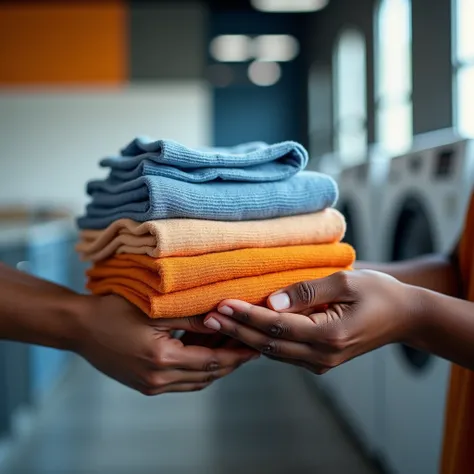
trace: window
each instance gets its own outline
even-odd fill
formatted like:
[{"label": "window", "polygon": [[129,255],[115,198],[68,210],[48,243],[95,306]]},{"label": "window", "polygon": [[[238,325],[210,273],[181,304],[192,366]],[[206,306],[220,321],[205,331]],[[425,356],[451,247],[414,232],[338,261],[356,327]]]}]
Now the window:
[{"label": "window", "polygon": [[348,164],[353,164],[366,160],[367,145],[366,80],[366,53],[365,40],[362,34],[357,30],[349,29],[342,33],[336,45],[334,57],[334,89],[335,93],[334,108],[334,130],[335,134],[334,147],[342,162]]},{"label": "window", "polygon": [[462,135],[469,136],[474,136],[474,29],[472,23],[474,16],[474,0],[454,0],[455,6],[455,12],[453,16],[455,24],[454,26],[455,36],[454,43],[455,47],[454,58],[455,90],[455,114],[454,121],[458,130]]},{"label": "window", "polygon": [[332,152],[332,128],[331,75],[331,71],[329,67],[315,62],[310,68],[308,80],[308,93],[309,105],[308,103],[309,149],[311,160],[319,160],[322,155]]},{"label": "window", "polygon": [[394,154],[401,153],[409,148],[412,142],[413,131],[412,116],[411,42],[411,4],[409,0],[380,0],[376,22],[376,94],[375,98],[376,106],[376,139],[383,149]]}]

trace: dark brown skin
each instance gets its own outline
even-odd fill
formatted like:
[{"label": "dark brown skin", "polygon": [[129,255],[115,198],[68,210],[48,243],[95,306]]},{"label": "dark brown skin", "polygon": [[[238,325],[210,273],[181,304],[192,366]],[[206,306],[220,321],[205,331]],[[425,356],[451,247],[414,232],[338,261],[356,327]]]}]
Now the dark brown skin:
[{"label": "dark brown skin", "polygon": [[205,324],[254,348],[274,359],[305,367],[315,373],[322,374],[346,361],[389,343],[401,342],[438,355],[467,368],[474,369],[474,304],[457,298],[462,292],[458,270],[455,259],[438,256],[430,256],[403,263],[378,265],[357,263],[355,271],[338,273],[326,278],[297,284],[275,293],[268,300],[269,309],[234,300],[223,301],[216,312],[212,312],[206,317]]},{"label": "dark brown skin", "polygon": [[113,295],[102,297],[79,295],[65,288],[17,271],[0,264],[0,338],[42,345],[76,352],[105,374],[147,395],[155,395],[167,392],[183,392],[203,389],[215,380],[230,373],[243,363],[259,355],[257,351],[234,344],[220,344],[219,348],[191,345],[193,338],[188,336],[185,342],[172,338],[171,331],[183,330],[199,334],[205,343],[208,338],[212,338],[215,333],[204,326],[201,318],[192,318],[153,320],[146,317],[142,312],[122,298]]}]

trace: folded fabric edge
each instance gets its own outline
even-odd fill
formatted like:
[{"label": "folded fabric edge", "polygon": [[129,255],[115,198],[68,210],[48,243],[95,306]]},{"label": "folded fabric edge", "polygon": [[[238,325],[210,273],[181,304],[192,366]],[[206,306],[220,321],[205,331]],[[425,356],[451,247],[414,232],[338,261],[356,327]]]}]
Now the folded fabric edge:
[{"label": "folded fabric edge", "polygon": [[[279,274],[278,283],[267,284],[259,293],[254,285],[258,277],[245,278],[233,280],[236,285],[242,285],[246,289],[238,291],[226,288],[226,282],[220,282],[198,288],[162,295],[158,294],[145,284],[139,284],[141,291],[130,288],[129,284],[136,286],[137,282],[122,278],[106,279],[96,282],[88,282],[88,289],[95,294],[118,294],[136,305],[152,319],[189,317],[198,314],[205,314],[213,310],[222,300],[230,298],[243,299],[252,304],[263,304],[271,293],[291,284],[297,283],[306,279],[314,279],[323,278],[341,271],[352,271],[352,266],[343,268],[309,269],[305,271],[299,270]],[[202,294],[207,289],[215,294],[209,301],[196,301],[195,292]],[[177,300],[181,297],[186,298],[184,304],[179,305]],[[195,310],[186,309],[186,303]],[[142,301],[147,298],[147,305]],[[304,279],[298,277],[304,274]],[[140,301],[136,301],[139,294]],[[130,291],[131,297],[127,296]]]}]

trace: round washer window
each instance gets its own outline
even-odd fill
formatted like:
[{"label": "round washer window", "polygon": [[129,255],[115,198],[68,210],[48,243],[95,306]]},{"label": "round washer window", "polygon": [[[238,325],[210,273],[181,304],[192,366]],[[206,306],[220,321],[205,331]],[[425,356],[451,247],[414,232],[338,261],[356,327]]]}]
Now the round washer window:
[{"label": "round washer window", "polygon": [[[434,240],[432,229],[426,210],[420,201],[415,198],[409,198],[405,202],[401,209],[396,225],[392,251],[392,260],[397,261],[406,260],[428,254],[433,253],[435,249]],[[410,368],[415,371],[419,371],[426,370],[433,358],[430,354],[402,344],[400,344],[399,349],[403,359]]]}]

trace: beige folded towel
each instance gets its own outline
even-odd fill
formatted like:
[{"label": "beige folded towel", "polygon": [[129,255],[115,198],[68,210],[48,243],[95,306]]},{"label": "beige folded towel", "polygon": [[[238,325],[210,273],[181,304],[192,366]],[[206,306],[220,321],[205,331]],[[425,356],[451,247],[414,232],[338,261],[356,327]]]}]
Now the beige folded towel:
[{"label": "beige folded towel", "polygon": [[167,219],[138,223],[128,219],[117,220],[104,230],[83,230],[80,235],[80,243],[75,247],[85,261],[97,261],[105,259],[116,253],[123,253],[147,255],[157,258],[172,256],[191,256],[248,248],[261,248],[332,243],[342,241],[346,228],[345,220],[337,210],[329,208],[320,212],[265,220],[232,222],[189,219]]}]

